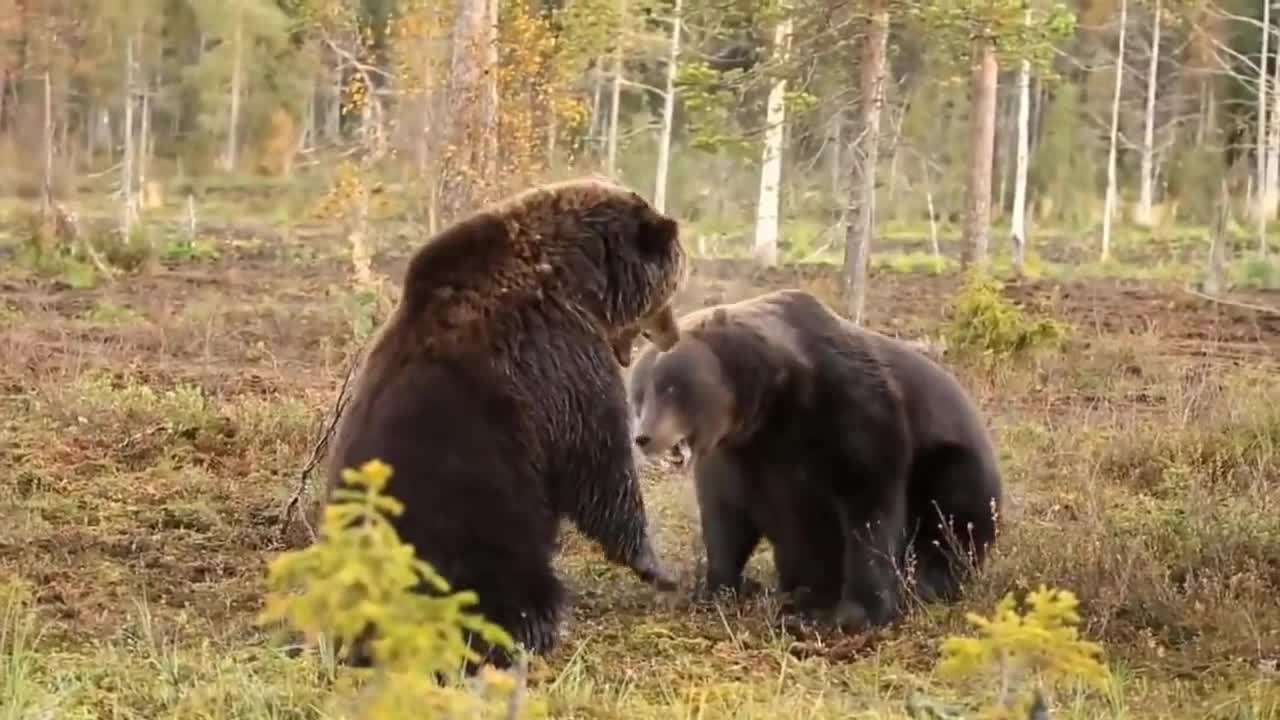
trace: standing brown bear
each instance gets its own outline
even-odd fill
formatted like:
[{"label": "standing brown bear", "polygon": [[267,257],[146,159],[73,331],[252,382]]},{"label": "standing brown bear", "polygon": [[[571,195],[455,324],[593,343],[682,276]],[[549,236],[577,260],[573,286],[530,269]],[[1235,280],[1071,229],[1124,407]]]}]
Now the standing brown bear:
[{"label": "standing brown bear", "polygon": [[995,451],[975,405],[951,373],[905,343],[862,329],[838,316],[809,293],[789,289],[698,311],[680,319],[677,343],[665,353],[652,344],[640,352],[629,377],[629,395],[636,421],[634,442],[650,458],[674,453],[676,462],[692,456],[707,562],[707,590],[739,589],[744,565],[762,536],[772,543],[780,589],[801,609],[833,613],[836,623],[852,631],[888,623],[900,613],[894,564],[901,566],[910,548],[914,553],[917,594],[925,600],[955,598],[966,572],[965,554],[980,564],[996,534],[995,516],[1003,497]]},{"label": "standing brown bear", "polygon": [[[336,433],[327,471],[330,488],[337,484],[341,470],[377,458],[393,467],[388,493],[405,504],[395,529],[457,589],[478,593],[478,611],[531,651],[542,654],[555,647],[564,591],[551,566],[560,518],[567,517],[614,561],[664,590],[675,587],[652,548],[630,439],[625,387],[618,364],[630,360],[618,344],[640,331],[665,348],[676,342],[669,301],[685,278],[687,259],[678,237],[678,225],[632,191],[596,180],[578,180],[534,188],[464,219],[431,238],[409,262],[400,302],[370,347]],[[488,662],[507,667],[511,657],[480,644]]]}]

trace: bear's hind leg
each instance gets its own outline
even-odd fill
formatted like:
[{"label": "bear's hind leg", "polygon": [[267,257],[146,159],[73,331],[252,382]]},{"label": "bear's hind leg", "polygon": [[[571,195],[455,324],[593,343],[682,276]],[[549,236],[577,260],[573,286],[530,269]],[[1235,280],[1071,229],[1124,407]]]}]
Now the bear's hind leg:
[{"label": "bear's hind leg", "polygon": [[959,597],[963,584],[969,580],[982,562],[995,538],[995,519],[987,489],[998,486],[998,479],[990,479],[990,469],[970,452],[955,447],[929,453],[914,469],[910,497],[911,513],[918,528],[913,544],[915,558],[916,594],[924,603],[936,600],[953,601]]}]

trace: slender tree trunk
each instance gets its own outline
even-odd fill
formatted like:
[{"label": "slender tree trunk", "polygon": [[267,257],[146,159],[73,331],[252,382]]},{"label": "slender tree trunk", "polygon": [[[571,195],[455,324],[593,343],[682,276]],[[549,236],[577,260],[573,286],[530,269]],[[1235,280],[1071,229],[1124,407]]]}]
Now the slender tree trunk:
[{"label": "slender tree trunk", "polygon": [[243,48],[244,18],[243,8],[239,0],[235,0],[235,24],[231,49],[232,55],[231,81],[225,154],[223,163],[225,172],[234,172],[237,165],[238,133],[243,77]]},{"label": "slender tree trunk", "polygon": [[1268,85],[1268,62],[1269,52],[1271,0],[1261,0],[1262,8],[1262,24],[1260,58],[1258,73],[1257,120],[1256,127],[1256,189],[1254,207],[1255,216],[1259,224],[1259,234],[1265,237],[1267,199],[1265,190],[1267,174],[1267,144],[1266,137],[1268,121],[1269,98]]},{"label": "slender tree trunk", "polygon": [[1264,196],[1264,204],[1263,223],[1260,228],[1259,237],[1259,253],[1265,257],[1268,253],[1267,230],[1265,223],[1275,215],[1280,198],[1280,43],[1277,44],[1274,56],[1274,73],[1271,91],[1273,105],[1268,130],[1266,176],[1263,190]]},{"label": "slender tree trunk", "polygon": [[[499,60],[498,31],[498,0],[486,0],[485,17],[482,38],[484,45],[485,79],[483,112],[483,137],[485,144],[482,168],[490,177],[497,177],[499,158],[499,91],[498,82]],[[546,111],[554,117],[555,112]]]},{"label": "slender tree trunk", "polygon": [[889,155],[889,162],[885,205],[893,213],[896,209],[899,151],[903,123],[907,110],[907,106],[904,102],[897,113],[890,112],[891,135],[888,149]]},{"label": "slender tree trunk", "polygon": [[842,162],[844,133],[843,132],[843,112],[839,108],[833,113],[830,123],[828,143],[829,143],[829,169],[831,176],[831,191],[833,199],[841,196],[842,181],[845,171]]},{"label": "slender tree trunk", "polygon": [[879,155],[879,138],[884,96],[885,62],[889,22],[889,15],[884,0],[871,0],[868,9],[868,26],[864,41],[861,80],[862,114],[863,130],[859,163],[854,163],[855,176],[849,190],[848,217],[853,221],[846,226],[845,279],[848,318],[861,326],[864,318],[868,263],[875,224],[876,188],[876,173]]},{"label": "slender tree trunk", "polygon": [[144,81],[140,107],[141,117],[141,124],[138,147],[139,153],[137,164],[138,186],[140,192],[146,197],[146,187],[152,143],[150,91],[150,83]]},{"label": "slender tree trunk", "polygon": [[1119,126],[1119,112],[1125,55],[1125,45],[1127,30],[1127,0],[1121,0],[1120,7],[1119,33],[1113,96],[1112,102],[1107,171],[1107,182],[1104,211],[1102,237],[1101,260],[1105,262],[1110,258],[1111,229],[1117,201],[1116,161]]},{"label": "slender tree trunk", "polygon": [[[780,186],[786,117],[785,96],[787,80],[780,76],[773,84],[768,97],[759,189],[753,254],[758,262],[765,266],[775,266],[777,262],[777,243],[779,231]],[[784,65],[787,59],[792,22],[789,14],[779,20],[775,29],[774,46],[774,56],[779,65]]]},{"label": "slender tree trunk", "polygon": [[135,93],[134,80],[134,54],[135,40],[131,34],[126,40],[124,95],[124,112],[123,131],[124,145],[122,165],[122,212],[121,229],[123,237],[128,237],[134,225],[136,208],[135,193],[135,177],[134,98]]},{"label": "slender tree trunk", "polygon": [[[1014,193],[1011,221],[1011,237],[1013,249],[1012,265],[1016,274],[1021,275],[1024,269],[1026,241],[1026,196],[1029,159],[1030,90],[1031,78],[1030,61],[1023,59],[1020,65],[1018,80],[1018,95],[1017,106]],[[1025,14],[1025,23],[1030,26],[1031,14],[1029,8]]]},{"label": "slender tree trunk", "polygon": [[54,184],[53,174],[54,140],[54,124],[52,112],[52,83],[51,74],[47,69],[43,76],[44,94],[43,128],[44,160],[44,188],[42,194],[43,211],[47,213],[50,209]]},{"label": "slender tree trunk", "polygon": [[1227,258],[1226,248],[1228,241],[1226,236],[1230,215],[1230,191],[1227,175],[1231,169],[1226,169],[1220,181],[1215,207],[1215,218],[1210,237],[1211,244],[1206,275],[1203,285],[1204,293],[1215,297],[1222,292]]},{"label": "slender tree trunk", "polygon": [[[612,178],[617,178],[617,159],[620,111],[621,90],[624,76],[623,59],[624,34],[622,27],[619,27],[613,51],[613,73],[611,87],[610,113],[608,125],[607,144],[606,174]],[[618,0],[620,24],[625,19],[627,8],[626,0]]]},{"label": "slender tree trunk", "polygon": [[587,138],[588,146],[592,155],[597,158],[602,145],[602,128],[604,124],[601,119],[601,111],[603,92],[603,79],[600,65],[604,61],[598,58],[596,67],[592,74],[592,97],[590,115],[590,120]]},{"label": "slender tree trunk", "polygon": [[672,26],[667,67],[661,132],[655,177],[654,208],[663,213],[665,209],[671,139],[673,126],[676,88],[675,84],[678,68],[683,6],[683,0],[675,0],[671,22]]},{"label": "slender tree trunk", "polygon": [[926,207],[928,215],[931,251],[934,258],[941,258],[938,236],[938,230],[933,191],[928,161],[922,157],[922,176],[924,181],[926,200]]},{"label": "slender tree trunk", "polygon": [[1152,225],[1154,173],[1154,126],[1158,73],[1161,24],[1161,0],[1155,0],[1153,6],[1151,52],[1147,79],[1146,100],[1143,141],[1141,150],[1140,185],[1140,195],[1135,220],[1139,225],[1148,226]]},{"label": "slender tree trunk", "polygon": [[966,261],[981,265],[987,264],[991,216],[991,189],[997,97],[998,69],[994,37],[982,36],[975,41],[973,121],[971,128],[971,158],[967,220],[965,229]]}]

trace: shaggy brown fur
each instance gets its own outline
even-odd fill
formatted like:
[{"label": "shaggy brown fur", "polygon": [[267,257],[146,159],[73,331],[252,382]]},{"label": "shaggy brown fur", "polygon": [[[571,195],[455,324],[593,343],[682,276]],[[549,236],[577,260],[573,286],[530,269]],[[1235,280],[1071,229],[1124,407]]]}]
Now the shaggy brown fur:
[{"label": "shaggy brown fur", "polygon": [[[371,346],[334,439],[328,479],[336,484],[341,470],[378,457],[394,468],[389,491],[407,506],[395,523],[401,535],[456,588],[477,591],[480,611],[535,653],[555,646],[563,589],[551,567],[559,519],[565,516],[601,546],[609,560],[631,568],[641,579],[667,589],[673,586],[652,548],[630,443],[625,389],[618,364],[630,357],[618,350],[618,339],[644,332],[669,348],[676,339],[669,301],[685,277],[687,260],[678,238],[678,225],[630,190],[596,180],[579,180],[535,188],[456,223],[427,242],[409,262],[401,301]],[[510,658],[493,652],[488,659],[502,666]]]}]

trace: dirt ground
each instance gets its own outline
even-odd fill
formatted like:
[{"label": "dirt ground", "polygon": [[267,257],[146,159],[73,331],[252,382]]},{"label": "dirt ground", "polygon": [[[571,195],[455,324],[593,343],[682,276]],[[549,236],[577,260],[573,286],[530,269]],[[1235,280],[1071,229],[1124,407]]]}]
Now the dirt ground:
[{"label": "dirt ground", "polygon": [[[261,602],[264,565],[282,546],[277,519],[312,441],[319,417],[333,399],[351,344],[353,316],[346,293],[347,269],[340,259],[299,261],[283,257],[242,255],[217,261],[168,266],[86,291],[18,275],[0,275],[0,475],[0,502],[7,520],[0,524],[0,573],[34,582],[41,611],[56,621],[54,636],[69,647],[117,633],[140,598],[171,622],[199,627],[202,634],[259,641],[251,622]],[[1072,323],[1083,347],[1098,339],[1133,336],[1145,363],[1167,362],[1203,373],[1236,369],[1271,372],[1280,366],[1280,316],[1203,300],[1185,292],[1117,281],[1035,282],[1010,285],[1009,294],[1029,307]],[[753,652],[749,633],[727,648],[719,620],[675,603],[658,627],[648,616],[656,600],[571,535],[562,564],[576,593],[570,639],[550,662],[562,664],[587,641],[613,646],[615,653],[644,646],[627,668],[640,677],[661,663],[690,680],[731,669],[740,676],[766,678],[777,669]],[[957,279],[881,272],[872,275],[867,324],[886,333],[914,337],[936,334]],[[840,276],[832,269],[753,270],[743,262],[700,262],[678,302],[681,310],[743,298],[768,289],[803,286],[836,303]],[[678,478],[648,476],[670,556],[696,546],[689,498]],[[1014,425],[1026,397],[1003,397],[989,388],[978,394],[997,425]],[[653,634],[682,638],[685,653],[723,655],[717,663],[695,665],[673,651],[656,652]],[[1150,400],[1114,394],[1106,399],[1108,412],[1120,416]],[[1236,297],[1236,301],[1280,307],[1280,293]],[[382,257],[377,266],[397,281],[404,257]]]}]

